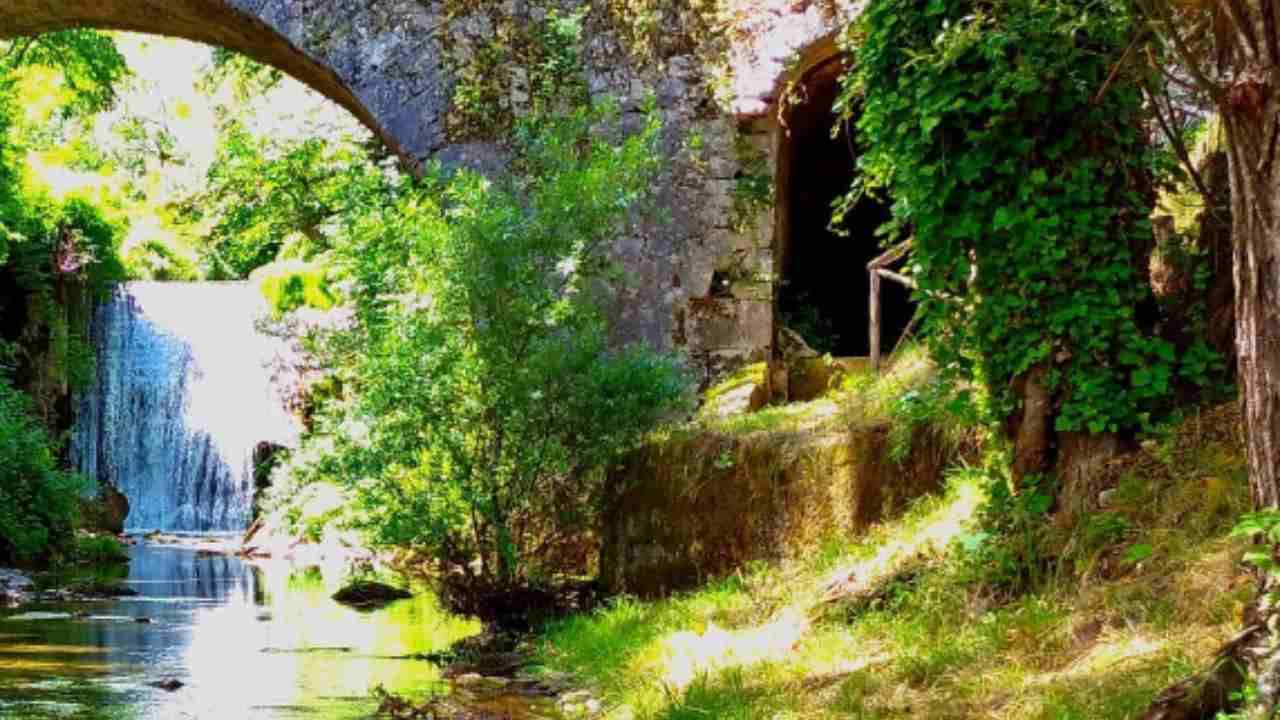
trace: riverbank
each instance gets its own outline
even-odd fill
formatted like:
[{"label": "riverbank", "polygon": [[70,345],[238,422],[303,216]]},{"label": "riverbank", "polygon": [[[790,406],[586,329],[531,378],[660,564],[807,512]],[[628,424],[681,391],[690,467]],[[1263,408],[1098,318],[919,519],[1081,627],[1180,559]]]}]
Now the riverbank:
[{"label": "riverbank", "polygon": [[1234,404],[1193,416],[1170,436],[1114,463],[1098,481],[1103,507],[1072,528],[1052,531],[1043,550],[1043,566],[1055,569],[1026,592],[1007,593],[991,586],[988,569],[965,562],[966,548],[982,541],[972,527],[985,485],[976,470],[953,470],[945,494],[919,499],[904,517],[880,524],[860,540],[832,539],[790,563],[758,563],[700,589],[650,603],[621,597],[597,612],[552,623],[536,643],[536,663],[542,672],[567,673],[592,689],[604,703],[604,717],[667,720],[687,718],[862,718],[1103,720],[1135,717],[1163,687],[1206,665],[1222,642],[1234,635],[1253,584],[1239,562],[1246,542],[1228,536],[1235,520],[1249,505],[1245,467]]}]

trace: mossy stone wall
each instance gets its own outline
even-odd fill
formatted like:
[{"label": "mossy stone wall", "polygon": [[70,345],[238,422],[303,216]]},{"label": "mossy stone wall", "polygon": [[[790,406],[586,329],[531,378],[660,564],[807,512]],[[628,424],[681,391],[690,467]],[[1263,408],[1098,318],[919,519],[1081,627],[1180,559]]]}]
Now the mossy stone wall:
[{"label": "mossy stone wall", "polygon": [[944,470],[955,462],[960,452],[932,427],[917,427],[909,454],[900,464],[890,459],[888,424],[853,429],[833,428],[729,434],[710,431],[658,443],[637,451],[609,476],[615,490],[602,524],[601,579],[611,591],[652,597],[694,586],[708,579],[725,575],[754,560],[780,560],[811,549],[830,537],[855,534],[877,521],[904,508],[908,501],[940,487]]}]

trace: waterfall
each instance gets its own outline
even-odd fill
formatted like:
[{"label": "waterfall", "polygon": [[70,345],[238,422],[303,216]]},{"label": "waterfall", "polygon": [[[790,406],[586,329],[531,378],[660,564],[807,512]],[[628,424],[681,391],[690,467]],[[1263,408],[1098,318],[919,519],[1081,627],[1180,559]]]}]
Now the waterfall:
[{"label": "waterfall", "polygon": [[94,381],[76,398],[76,419],[71,442],[71,462],[83,473],[123,492],[130,502],[127,530],[238,531],[249,524],[254,490],[254,454],[260,443],[295,446],[299,428],[274,391],[268,365],[283,343],[256,330],[255,321],[266,312],[266,304],[256,286],[249,283],[172,283],[132,282],[120,286],[96,310],[89,333],[98,357]]}]

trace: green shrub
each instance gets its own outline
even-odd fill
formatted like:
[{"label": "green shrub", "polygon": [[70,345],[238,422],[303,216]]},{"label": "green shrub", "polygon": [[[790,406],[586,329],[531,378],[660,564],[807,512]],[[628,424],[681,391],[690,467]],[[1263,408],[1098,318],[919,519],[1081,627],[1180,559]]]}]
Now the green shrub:
[{"label": "green shrub", "polygon": [[0,559],[26,561],[35,560],[69,539],[76,519],[78,498],[88,490],[89,482],[83,476],[58,469],[55,448],[49,436],[32,415],[30,400],[0,377]]},{"label": "green shrub", "polygon": [[77,535],[71,553],[71,558],[74,562],[88,564],[104,564],[126,562],[130,559],[126,546],[116,537],[109,535]]},{"label": "green shrub", "polygon": [[1054,483],[1040,476],[1027,476],[1019,488],[1013,489],[1007,476],[993,473],[987,480],[987,497],[979,512],[977,527],[959,538],[958,571],[968,582],[987,589],[998,595],[1011,596],[1037,589],[1047,580],[1053,559],[1049,556],[1048,515],[1054,503]]},{"label": "green shrub", "polygon": [[259,269],[251,275],[251,280],[258,282],[262,292],[277,317],[303,307],[325,310],[331,309],[337,303],[337,297],[330,284],[329,270],[320,263],[287,260],[277,262]]},{"label": "green shrub", "polygon": [[518,174],[496,180],[465,172],[448,177],[436,174],[394,206],[359,219],[337,250],[343,275],[354,279],[355,319],[353,328],[334,334],[321,346],[349,392],[348,402],[333,410],[325,433],[312,443],[332,443],[332,450],[304,471],[354,488],[360,524],[383,543],[421,546],[463,567],[479,556],[484,579],[502,585],[533,580],[582,556],[581,536],[592,529],[604,492],[604,467],[670,413],[685,408],[690,380],[679,361],[644,348],[611,346],[599,291],[612,270],[604,251],[628,226],[658,167],[656,113],[638,134],[623,134],[616,108],[590,108],[521,125],[515,137],[521,151]]}]

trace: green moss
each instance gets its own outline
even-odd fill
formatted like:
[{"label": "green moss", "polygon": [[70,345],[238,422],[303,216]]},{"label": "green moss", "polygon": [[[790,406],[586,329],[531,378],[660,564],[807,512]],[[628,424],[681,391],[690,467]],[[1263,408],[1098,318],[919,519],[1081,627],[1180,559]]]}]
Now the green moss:
[{"label": "green moss", "polygon": [[732,194],[733,204],[732,226],[737,233],[744,234],[754,229],[765,211],[773,207],[775,199],[774,176],[770,159],[766,153],[754,146],[746,136],[739,134],[735,139],[735,153],[739,166],[739,171],[735,176]]}]

